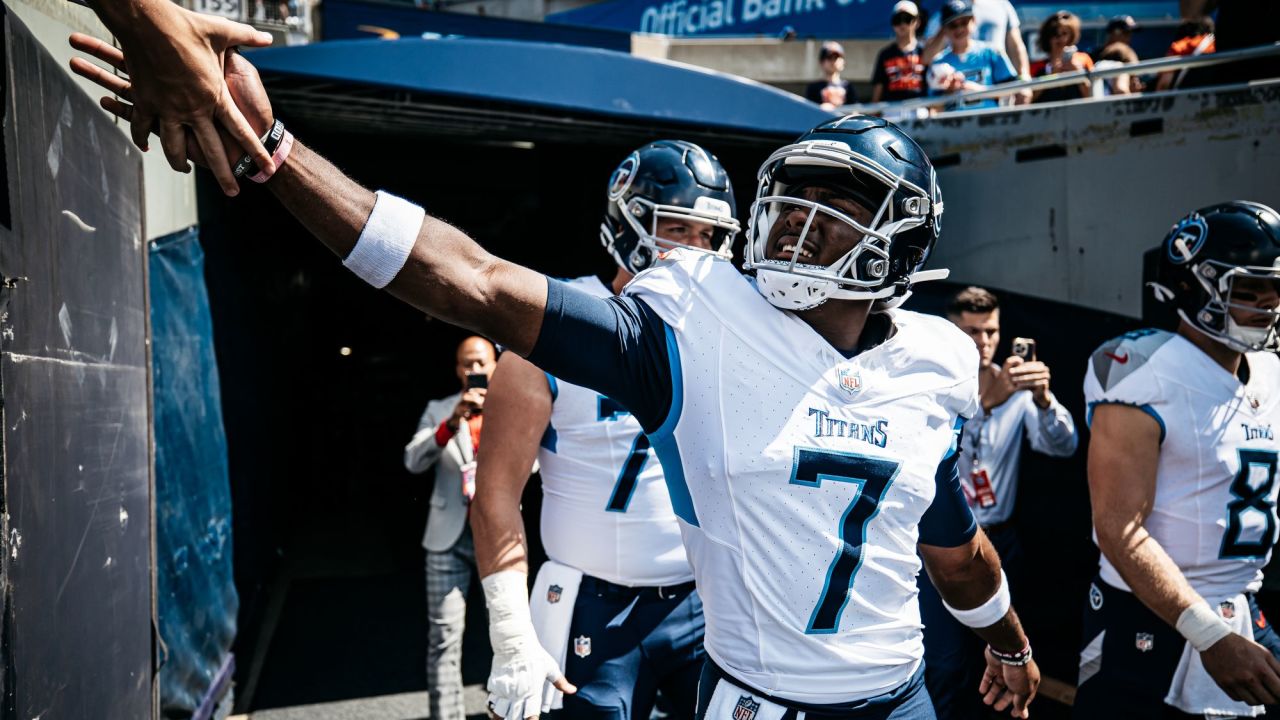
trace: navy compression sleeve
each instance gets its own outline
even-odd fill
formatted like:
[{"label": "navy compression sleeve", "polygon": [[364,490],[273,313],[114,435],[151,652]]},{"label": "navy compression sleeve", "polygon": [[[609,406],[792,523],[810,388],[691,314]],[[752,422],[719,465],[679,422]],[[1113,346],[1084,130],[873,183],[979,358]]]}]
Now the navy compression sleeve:
[{"label": "navy compression sleeve", "polygon": [[647,304],[633,297],[598,298],[560,281],[548,278],[548,294],[541,332],[528,360],[557,378],[598,391],[618,402],[630,412],[647,432],[655,431],[667,417],[672,397],[672,372],[667,350],[667,326]]}]

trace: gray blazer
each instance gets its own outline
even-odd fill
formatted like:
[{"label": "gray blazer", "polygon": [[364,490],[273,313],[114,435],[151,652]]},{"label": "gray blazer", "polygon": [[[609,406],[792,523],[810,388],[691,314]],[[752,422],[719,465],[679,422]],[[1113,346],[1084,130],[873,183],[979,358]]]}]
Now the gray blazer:
[{"label": "gray blazer", "polygon": [[460,392],[429,403],[420,420],[417,432],[405,449],[404,464],[409,473],[419,474],[436,465],[436,481],[430,501],[430,509],[422,544],[429,552],[446,552],[457,542],[467,525],[467,505],[463,498],[461,467],[474,459],[468,424],[464,422],[460,423],[458,432],[443,448],[436,444],[435,435],[439,425],[451,415],[461,396]]}]

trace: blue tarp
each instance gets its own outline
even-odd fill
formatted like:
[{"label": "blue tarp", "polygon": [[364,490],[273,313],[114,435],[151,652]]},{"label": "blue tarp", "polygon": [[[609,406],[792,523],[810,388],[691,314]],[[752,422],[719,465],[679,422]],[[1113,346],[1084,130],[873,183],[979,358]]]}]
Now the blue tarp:
[{"label": "blue tarp", "polygon": [[157,580],[159,629],[162,641],[160,675],[162,718],[206,717],[231,677],[231,644],[235,638],[238,597],[232,576],[231,503],[226,444],[208,298],[203,273],[204,261],[196,227],[151,242],[149,256],[154,410]]},{"label": "blue tarp", "polygon": [[[895,0],[607,0],[569,10],[550,14],[545,18],[548,23],[670,35],[777,35],[792,29],[801,37],[834,38],[892,38],[889,22]],[[1055,4],[1039,0],[1011,0],[1019,11],[1042,18],[1054,10],[1066,8],[1085,18],[1129,14],[1139,17],[1155,17],[1177,12],[1177,4],[1169,0],[1093,0],[1085,3],[1066,1]],[[917,0],[927,11],[936,12],[943,0]]]},{"label": "blue tarp", "polygon": [[264,72],[403,89],[470,102],[545,109],[615,118],[624,121],[694,126],[709,131],[722,130],[772,136],[797,135],[833,115],[794,95],[751,80],[676,63],[654,61],[601,49],[542,43],[463,38],[337,41],[251,52],[250,58]]},{"label": "blue tarp", "polygon": [[348,39],[366,39],[380,37],[418,37],[426,33],[548,42],[604,48],[630,52],[631,37],[628,31],[531,22],[448,12],[434,12],[403,3],[370,2],[359,0],[326,0],[320,5],[322,16],[321,29],[323,40]]}]

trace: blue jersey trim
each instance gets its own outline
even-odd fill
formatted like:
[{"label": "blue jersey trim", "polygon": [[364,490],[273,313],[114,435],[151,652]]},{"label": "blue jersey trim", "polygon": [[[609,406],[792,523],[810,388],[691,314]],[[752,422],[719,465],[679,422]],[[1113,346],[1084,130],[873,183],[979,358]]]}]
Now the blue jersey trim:
[{"label": "blue jersey trim", "polygon": [[939,464],[935,474],[935,498],[923,515],[919,525],[919,543],[942,547],[958,547],[967,544],[977,532],[978,525],[960,483],[958,470],[959,452],[959,439],[965,419],[958,416],[953,426],[953,436],[951,445]]},{"label": "blue jersey trim", "polygon": [[675,514],[691,526],[699,527],[699,523],[683,469],[680,452],[674,431],[680,419],[683,403],[683,385],[682,370],[678,347],[674,333],[670,326],[664,323],[666,346],[671,378],[671,402],[667,416],[658,429],[649,434],[651,444],[661,463]]},{"label": "blue jersey trim", "polygon": [[[558,435],[552,423],[549,418],[547,426],[539,443],[541,447],[553,453],[557,452]],[[550,374],[544,372],[553,404],[558,398],[558,383],[555,377]]]},{"label": "blue jersey trim", "polygon": [[1167,430],[1165,422],[1158,412],[1149,404],[1139,404],[1113,400],[1102,400],[1088,403],[1086,411],[1086,425],[1091,428],[1094,410],[1097,405],[1103,405],[1107,404],[1128,406],[1138,409],[1149,415],[1158,423],[1160,430],[1159,443],[1163,444],[1167,434]]}]

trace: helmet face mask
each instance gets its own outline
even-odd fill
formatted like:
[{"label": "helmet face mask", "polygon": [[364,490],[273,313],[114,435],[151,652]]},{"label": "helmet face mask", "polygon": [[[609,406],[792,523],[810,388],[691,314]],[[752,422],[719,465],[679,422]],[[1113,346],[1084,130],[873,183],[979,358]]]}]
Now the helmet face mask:
[{"label": "helmet face mask", "polygon": [[1280,296],[1280,215],[1268,207],[1255,203],[1237,201],[1214,206],[1192,213],[1181,220],[1164,239],[1158,282],[1153,284],[1158,300],[1175,302],[1180,319],[1201,333],[1239,353],[1280,349],[1280,318],[1276,298]]},{"label": "helmet face mask", "polygon": [[[921,149],[896,127],[880,119],[852,117],[826,123],[773,154],[760,169],[756,200],[750,212],[745,268],[755,271],[757,288],[775,306],[794,311],[815,307],[830,299],[875,300],[880,308],[896,306],[908,297],[912,283],[945,276],[945,271],[920,273],[939,231],[942,203],[932,167]],[[801,261],[816,223],[848,225],[858,239],[851,248],[831,263],[820,265]],[[778,224],[790,222],[786,215],[800,211],[806,214],[789,260],[771,259],[769,244]],[[830,204],[801,197],[808,188],[820,186],[863,207],[869,219],[863,222]]]},{"label": "helmet face mask", "polygon": [[[1209,259],[1193,270],[1209,298],[1193,320],[1186,318],[1183,310],[1178,310],[1181,317],[1203,333],[1239,352],[1251,352],[1280,349],[1280,342],[1277,338],[1277,327],[1280,322],[1280,311],[1238,301],[1240,295],[1245,294],[1256,299],[1258,294],[1248,289],[1243,292],[1236,286],[1243,281],[1253,288],[1258,282],[1271,284],[1273,293],[1280,289],[1280,267],[1274,268],[1231,265]],[[1261,316],[1269,319],[1265,325],[1240,324],[1231,313],[1232,309],[1246,316]]]},{"label": "helmet face mask", "polygon": [[[733,242],[740,228],[735,212],[732,191],[727,174],[716,159],[699,146],[683,141],[657,141],[634,152],[617,167],[610,180],[605,218],[600,227],[601,242],[621,268],[635,274],[651,266],[661,252],[682,247],[726,258],[731,256]],[[713,230],[709,249],[659,236],[660,224],[664,219],[709,225]]]}]

